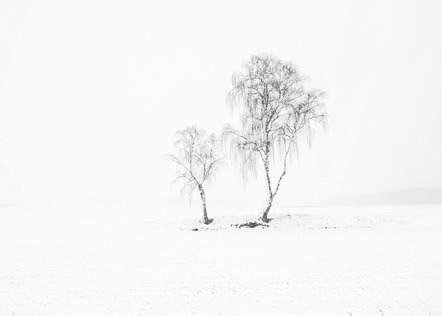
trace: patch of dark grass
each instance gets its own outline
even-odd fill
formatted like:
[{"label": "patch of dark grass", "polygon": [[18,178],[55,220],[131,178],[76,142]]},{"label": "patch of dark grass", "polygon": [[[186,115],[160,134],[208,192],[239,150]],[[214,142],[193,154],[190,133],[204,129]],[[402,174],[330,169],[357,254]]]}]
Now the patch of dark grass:
[{"label": "patch of dark grass", "polygon": [[262,228],[269,227],[269,225],[268,224],[254,221],[250,222],[248,222],[240,224],[234,224],[230,225],[239,228],[255,228],[260,226]]}]

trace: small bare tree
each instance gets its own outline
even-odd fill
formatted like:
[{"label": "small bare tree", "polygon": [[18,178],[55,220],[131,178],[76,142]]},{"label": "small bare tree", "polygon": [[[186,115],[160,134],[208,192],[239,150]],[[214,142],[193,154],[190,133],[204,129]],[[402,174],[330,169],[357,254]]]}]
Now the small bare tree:
[{"label": "small bare tree", "polygon": [[[265,173],[268,196],[268,202],[261,218],[263,222],[268,222],[268,215],[275,197],[279,190],[281,182],[286,173],[288,159],[294,156],[297,151],[297,145],[300,134],[305,135],[310,142],[313,122],[320,122],[325,124],[326,115],[323,102],[324,92],[314,89],[309,90],[304,86],[305,79],[292,63],[283,61],[268,55],[253,56],[243,64],[243,72],[233,74],[232,82],[233,87],[228,95],[227,100],[231,110],[239,112],[241,128],[237,129],[230,125],[226,126],[223,133],[224,139],[231,144],[231,152],[241,168],[244,181],[249,173],[256,175],[256,165],[258,160],[262,161]],[[272,183],[270,169],[270,158],[275,159],[275,155],[282,160],[282,172],[276,178],[276,182]]]},{"label": "small bare tree", "polygon": [[182,188],[181,192],[191,195],[195,189],[198,189],[202,201],[203,215],[203,224],[210,224],[213,220],[208,218],[206,202],[206,197],[203,185],[211,181],[221,165],[223,158],[220,151],[219,141],[214,134],[206,136],[206,132],[202,129],[198,129],[195,125],[186,129],[177,131],[175,144],[178,149],[177,155],[169,154],[165,157],[177,165],[177,176],[174,182],[182,181]]}]

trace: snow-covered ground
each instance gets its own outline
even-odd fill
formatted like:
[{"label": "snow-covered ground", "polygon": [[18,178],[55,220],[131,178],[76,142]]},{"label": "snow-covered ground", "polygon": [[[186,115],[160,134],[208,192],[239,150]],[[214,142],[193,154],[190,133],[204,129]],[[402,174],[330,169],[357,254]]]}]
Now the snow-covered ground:
[{"label": "snow-covered ground", "polygon": [[51,315],[324,315],[414,315],[442,315],[442,206],[273,209],[270,215],[275,218],[268,228],[235,228],[230,225],[255,219],[251,210],[209,209],[209,215],[216,218],[209,230],[195,220],[199,215],[199,209],[192,209],[72,208],[0,208],[0,316]]}]

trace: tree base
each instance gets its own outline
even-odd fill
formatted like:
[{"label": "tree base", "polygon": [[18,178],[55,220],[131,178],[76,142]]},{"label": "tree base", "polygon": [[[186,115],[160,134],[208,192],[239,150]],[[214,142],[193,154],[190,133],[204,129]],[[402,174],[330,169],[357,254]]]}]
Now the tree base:
[{"label": "tree base", "polygon": [[207,219],[209,218],[205,219],[202,220],[203,224],[208,225],[212,223],[213,221],[213,219]]},{"label": "tree base", "polygon": [[266,216],[265,217],[264,215],[260,217],[259,220],[265,223],[268,223],[272,220],[270,219]]}]

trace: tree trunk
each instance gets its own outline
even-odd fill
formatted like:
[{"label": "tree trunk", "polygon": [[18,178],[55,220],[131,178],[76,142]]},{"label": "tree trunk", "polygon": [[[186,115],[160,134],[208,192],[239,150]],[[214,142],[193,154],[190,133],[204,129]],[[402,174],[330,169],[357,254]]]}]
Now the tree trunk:
[{"label": "tree trunk", "polygon": [[264,164],[265,171],[267,183],[268,193],[269,197],[268,204],[261,218],[262,222],[269,223],[268,214],[271,208],[274,196],[273,191],[272,193],[272,188],[270,176],[269,160],[270,146],[269,142],[267,142],[265,155]]},{"label": "tree trunk", "polygon": [[284,158],[284,164],[283,171],[277,183],[275,190],[273,192],[272,190],[269,167],[269,147],[267,144],[266,150],[264,164],[266,175],[268,191],[269,197],[268,204],[261,218],[262,222],[269,223],[268,214],[272,206],[273,200],[279,190],[281,182],[286,173],[287,162],[287,158],[290,151],[290,145],[286,151]]},{"label": "tree trunk", "polygon": [[271,220],[268,219],[268,214],[272,206],[273,200],[273,196],[271,196],[270,198],[269,196],[269,201],[265,210],[262,215],[261,220],[266,223],[267,223]]},{"label": "tree trunk", "polygon": [[201,201],[202,199],[203,217],[203,223],[207,225],[211,223],[213,221],[208,218],[206,204],[206,198],[204,190],[201,184],[198,184],[198,188],[200,193]]}]

